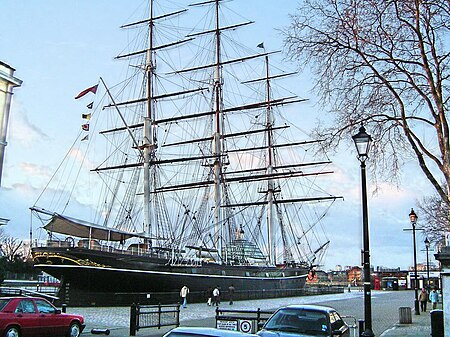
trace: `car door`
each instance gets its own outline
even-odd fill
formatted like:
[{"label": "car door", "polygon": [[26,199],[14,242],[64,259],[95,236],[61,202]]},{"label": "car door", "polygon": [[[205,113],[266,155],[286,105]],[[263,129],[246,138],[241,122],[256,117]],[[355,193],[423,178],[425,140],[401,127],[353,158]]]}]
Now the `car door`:
[{"label": "car door", "polygon": [[61,315],[59,310],[58,310],[51,304],[47,301],[43,299],[36,299],[35,301],[37,309],[38,310],[41,323],[43,336],[61,336],[66,334],[68,326],[65,321],[64,316]]},{"label": "car door", "polygon": [[24,299],[20,300],[14,312],[15,317],[16,321],[19,325],[22,331],[24,336],[37,336],[41,335],[39,320],[39,316],[36,311],[34,303],[32,299]]}]

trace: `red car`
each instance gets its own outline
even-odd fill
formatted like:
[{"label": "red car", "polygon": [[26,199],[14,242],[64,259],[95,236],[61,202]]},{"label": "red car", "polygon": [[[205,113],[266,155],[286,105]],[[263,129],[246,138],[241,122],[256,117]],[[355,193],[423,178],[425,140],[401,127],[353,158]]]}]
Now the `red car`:
[{"label": "red car", "polygon": [[5,337],[22,337],[35,336],[48,337],[52,336],[71,337],[79,337],[85,326],[83,317],[78,315],[64,314],[45,299],[37,297],[4,297],[0,299],[0,336]]}]

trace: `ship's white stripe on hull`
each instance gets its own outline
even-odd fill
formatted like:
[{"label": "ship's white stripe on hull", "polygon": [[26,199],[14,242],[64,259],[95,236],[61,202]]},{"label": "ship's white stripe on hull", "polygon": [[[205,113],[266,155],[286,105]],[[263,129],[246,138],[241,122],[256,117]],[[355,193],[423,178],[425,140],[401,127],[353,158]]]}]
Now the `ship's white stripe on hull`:
[{"label": "ship's white stripe on hull", "polygon": [[177,273],[173,272],[151,271],[144,271],[127,269],[111,268],[98,267],[88,266],[76,266],[56,265],[38,264],[34,267],[41,268],[64,268],[91,269],[95,269],[116,272],[142,273],[145,274],[166,275],[170,275],[195,277],[206,278],[223,278],[253,280],[275,280],[290,279],[303,278],[307,277],[307,274],[297,276],[275,277],[270,278],[270,277],[235,276],[231,275],[220,275],[198,274]]}]

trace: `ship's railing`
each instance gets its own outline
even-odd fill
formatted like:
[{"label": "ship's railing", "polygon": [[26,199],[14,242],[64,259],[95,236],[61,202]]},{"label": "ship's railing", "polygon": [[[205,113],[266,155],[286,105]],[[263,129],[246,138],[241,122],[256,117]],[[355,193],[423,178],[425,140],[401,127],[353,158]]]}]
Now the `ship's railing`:
[{"label": "ship's railing", "polygon": [[111,245],[102,244],[96,240],[79,240],[77,243],[73,238],[69,237],[64,240],[47,240],[45,244],[41,244],[41,247],[58,248],[68,248],[75,247],[99,251],[106,252],[117,253],[125,255],[154,257],[170,259],[170,252],[155,252],[150,249],[140,248],[142,247],[118,248]]},{"label": "ship's railing", "polygon": [[136,336],[136,332],[143,328],[157,327],[159,329],[165,326],[170,326],[174,325],[178,327],[180,324],[180,304],[164,305],[159,304],[157,305],[140,305],[132,304],[130,311],[130,336]]}]

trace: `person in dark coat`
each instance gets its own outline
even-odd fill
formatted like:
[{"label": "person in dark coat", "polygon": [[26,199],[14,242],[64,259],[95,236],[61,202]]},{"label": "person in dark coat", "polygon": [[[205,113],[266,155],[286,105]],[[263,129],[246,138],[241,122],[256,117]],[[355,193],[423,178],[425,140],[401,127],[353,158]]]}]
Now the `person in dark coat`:
[{"label": "person in dark coat", "polygon": [[420,303],[421,310],[422,312],[426,312],[428,297],[428,295],[425,289],[426,288],[422,288],[421,292],[418,299],[419,299]]},{"label": "person in dark coat", "polygon": [[235,290],[235,288],[232,283],[228,288],[229,294],[229,304],[232,305],[233,303],[233,298]]},{"label": "person in dark coat", "polygon": [[207,299],[208,297],[207,304],[209,306],[213,305],[212,304],[213,294],[213,289],[212,287],[208,287],[207,294]]}]

